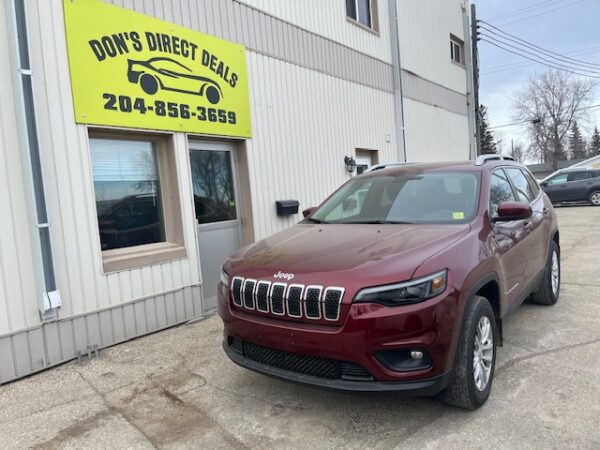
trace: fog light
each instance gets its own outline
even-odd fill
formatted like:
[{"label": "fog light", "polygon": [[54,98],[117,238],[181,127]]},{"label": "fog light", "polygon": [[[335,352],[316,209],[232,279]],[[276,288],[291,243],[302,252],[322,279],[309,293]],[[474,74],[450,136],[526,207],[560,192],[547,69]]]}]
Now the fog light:
[{"label": "fog light", "polygon": [[423,352],[421,351],[416,351],[412,350],[410,354],[412,359],[419,360],[421,360],[423,357]]}]

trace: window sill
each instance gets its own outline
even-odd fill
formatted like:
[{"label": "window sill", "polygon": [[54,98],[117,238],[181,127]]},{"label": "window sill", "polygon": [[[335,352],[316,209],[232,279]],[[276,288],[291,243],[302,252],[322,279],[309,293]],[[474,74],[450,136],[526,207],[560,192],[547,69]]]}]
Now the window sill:
[{"label": "window sill", "polygon": [[352,24],[378,37],[380,36],[380,35],[379,31],[373,28],[369,27],[358,21],[348,16],[346,16],[347,21]]},{"label": "window sill", "polygon": [[180,245],[172,243],[157,243],[127,248],[103,251],[102,254],[104,273],[108,273],[122,271],[179,259],[186,258],[187,254],[186,248]]},{"label": "window sill", "polygon": [[451,59],[451,63],[454,65],[459,67],[465,70],[466,70],[466,65],[461,63],[457,63],[457,62]]}]

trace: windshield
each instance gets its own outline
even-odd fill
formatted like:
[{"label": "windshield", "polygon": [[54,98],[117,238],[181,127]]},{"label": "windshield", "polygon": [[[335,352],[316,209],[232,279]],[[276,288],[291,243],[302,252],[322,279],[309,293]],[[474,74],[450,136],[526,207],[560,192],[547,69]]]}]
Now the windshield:
[{"label": "windshield", "polygon": [[359,177],[347,183],[323,204],[311,217],[308,221],[326,223],[437,223],[441,224],[466,222],[472,219],[476,213],[479,189],[479,176],[472,173],[464,172],[431,172],[427,173],[403,173],[398,175]]}]

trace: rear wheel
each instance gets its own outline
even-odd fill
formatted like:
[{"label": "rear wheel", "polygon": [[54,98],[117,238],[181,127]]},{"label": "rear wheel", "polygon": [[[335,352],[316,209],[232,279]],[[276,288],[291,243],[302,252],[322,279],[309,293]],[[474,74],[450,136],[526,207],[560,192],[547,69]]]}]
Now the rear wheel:
[{"label": "rear wheel", "polygon": [[218,103],[220,99],[220,95],[218,89],[213,86],[208,86],[205,91],[205,95],[208,100],[211,104],[216,104]]},{"label": "rear wheel", "polygon": [[532,303],[543,305],[554,305],[558,299],[560,291],[560,252],[557,244],[553,240],[550,250],[543,277],[539,288],[531,296]]},{"label": "rear wheel", "polygon": [[493,379],[495,365],[497,334],[495,315],[492,307],[485,297],[476,296],[467,306],[457,350],[457,354],[454,372],[454,378],[444,394],[444,401],[454,406],[471,410],[478,409],[489,397]]},{"label": "rear wheel", "polygon": [[158,91],[159,85],[157,80],[154,76],[150,74],[145,73],[141,75],[139,82],[142,89],[146,94],[153,95]]},{"label": "rear wheel", "polygon": [[600,191],[595,191],[590,194],[589,199],[590,203],[595,206],[600,206]]}]

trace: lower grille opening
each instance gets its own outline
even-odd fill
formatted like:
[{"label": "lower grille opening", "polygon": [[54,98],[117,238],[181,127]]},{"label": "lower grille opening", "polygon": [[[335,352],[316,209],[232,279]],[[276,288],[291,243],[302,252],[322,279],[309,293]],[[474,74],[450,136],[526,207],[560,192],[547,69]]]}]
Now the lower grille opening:
[{"label": "lower grille opening", "polygon": [[[363,367],[355,363],[341,361],[313,356],[294,353],[266,347],[243,341],[241,344],[243,351],[243,355],[247,358],[257,362],[281,369],[321,378],[334,379],[342,379],[350,381],[370,381],[374,380],[371,374]],[[234,338],[229,341],[231,346],[233,346],[232,342],[240,340]]]}]

